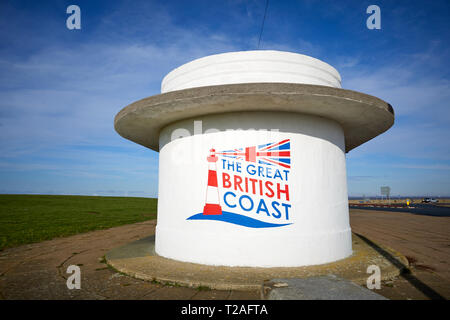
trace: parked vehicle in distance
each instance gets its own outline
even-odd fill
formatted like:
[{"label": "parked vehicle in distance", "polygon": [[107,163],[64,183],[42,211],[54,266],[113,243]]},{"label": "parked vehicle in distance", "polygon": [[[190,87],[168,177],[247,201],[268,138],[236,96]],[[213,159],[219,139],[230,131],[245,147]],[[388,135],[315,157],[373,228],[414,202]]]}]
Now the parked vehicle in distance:
[{"label": "parked vehicle in distance", "polygon": [[422,203],[437,203],[438,201],[437,199],[431,198],[424,198],[422,201]]}]

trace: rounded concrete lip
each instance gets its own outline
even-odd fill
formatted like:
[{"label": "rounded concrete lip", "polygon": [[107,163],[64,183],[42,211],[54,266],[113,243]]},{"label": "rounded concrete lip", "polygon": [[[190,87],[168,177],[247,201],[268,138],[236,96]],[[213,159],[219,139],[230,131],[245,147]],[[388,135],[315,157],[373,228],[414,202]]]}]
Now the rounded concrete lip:
[{"label": "rounded concrete lip", "polygon": [[347,152],[389,129],[394,124],[394,112],[391,105],[376,97],[350,90],[306,84],[268,83],[248,83],[242,84],[220,85],[179,90],[153,96],[137,101],[124,108],[116,115],[114,123],[116,131],[123,137],[154,150],[159,151],[159,133],[166,126],[177,121],[208,115],[224,113],[248,111],[264,111],[291,112],[319,116],[337,121],[343,127]]}]

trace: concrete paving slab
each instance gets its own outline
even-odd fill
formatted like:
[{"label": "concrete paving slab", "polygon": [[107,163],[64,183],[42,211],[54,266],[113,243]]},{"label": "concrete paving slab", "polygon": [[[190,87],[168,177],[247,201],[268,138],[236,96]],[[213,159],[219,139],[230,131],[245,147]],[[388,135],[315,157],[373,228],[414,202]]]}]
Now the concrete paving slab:
[{"label": "concrete paving slab", "polygon": [[270,290],[264,290],[265,294],[264,298],[270,300],[387,300],[386,298],[370,290],[356,284],[348,280],[332,275],[325,275],[327,276],[312,277],[304,279],[273,279],[264,286]]},{"label": "concrete paving slab", "polygon": [[231,292],[228,298],[230,300],[257,300],[261,299],[261,295],[260,290],[254,290],[252,291],[231,291]]},{"label": "concrete paving slab", "polygon": [[197,293],[197,292],[189,288],[183,287],[162,287],[151,292],[147,295],[144,296],[140,299],[147,300],[187,300],[194,299]]},{"label": "concrete paving slab", "polygon": [[225,300],[229,299],[229,298],[231,291],[227,290],[199,290],[198,292],[193,298],[197,300]]}]

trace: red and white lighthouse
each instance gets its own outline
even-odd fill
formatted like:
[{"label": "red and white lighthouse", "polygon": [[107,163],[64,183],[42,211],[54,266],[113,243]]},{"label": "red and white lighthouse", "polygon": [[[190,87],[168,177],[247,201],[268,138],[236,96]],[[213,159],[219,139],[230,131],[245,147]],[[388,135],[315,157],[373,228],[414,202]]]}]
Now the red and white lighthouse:
[{"label": "red and white lighthouse", "polygon": [[217,171],[217,167],[216,165],[218,158],[215,153],[215,149],[211,149],[210,154],[207,158],[208,164],[208,183],[206,193],[206,198],[205,205],[203,211],[203,215],[222,215],[222,209],[220,205],[218,185]]}]

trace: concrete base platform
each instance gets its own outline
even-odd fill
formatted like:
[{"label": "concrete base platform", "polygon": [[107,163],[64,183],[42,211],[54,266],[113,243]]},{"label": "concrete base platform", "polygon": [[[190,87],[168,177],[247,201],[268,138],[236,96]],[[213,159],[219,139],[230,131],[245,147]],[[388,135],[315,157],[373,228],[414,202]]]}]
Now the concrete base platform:
[{"label": "concrete base platform", "polygon": [[364,286],[368,277],[367,268],[371,265],[379,265],[382,280],[392,279],[400,274],[408,265],[407,259],[401,254],[389,248],[374,243],[364,237],[353,234],[352,240],[353,244],[353,255],[347,258],[336,262],[321,265],[302,267],[288,267],[266,268],[210,266],[191,263],[187,263],[164,258],[155,254],[154,249],[154,236],[147,237],[110,251],[105,256],[108,264],[120,272],[139,279],[173,284],[190,287],[206,287],[219,290],[260,290],[269,279],[307,278],[333,274],[339,277]]}]

